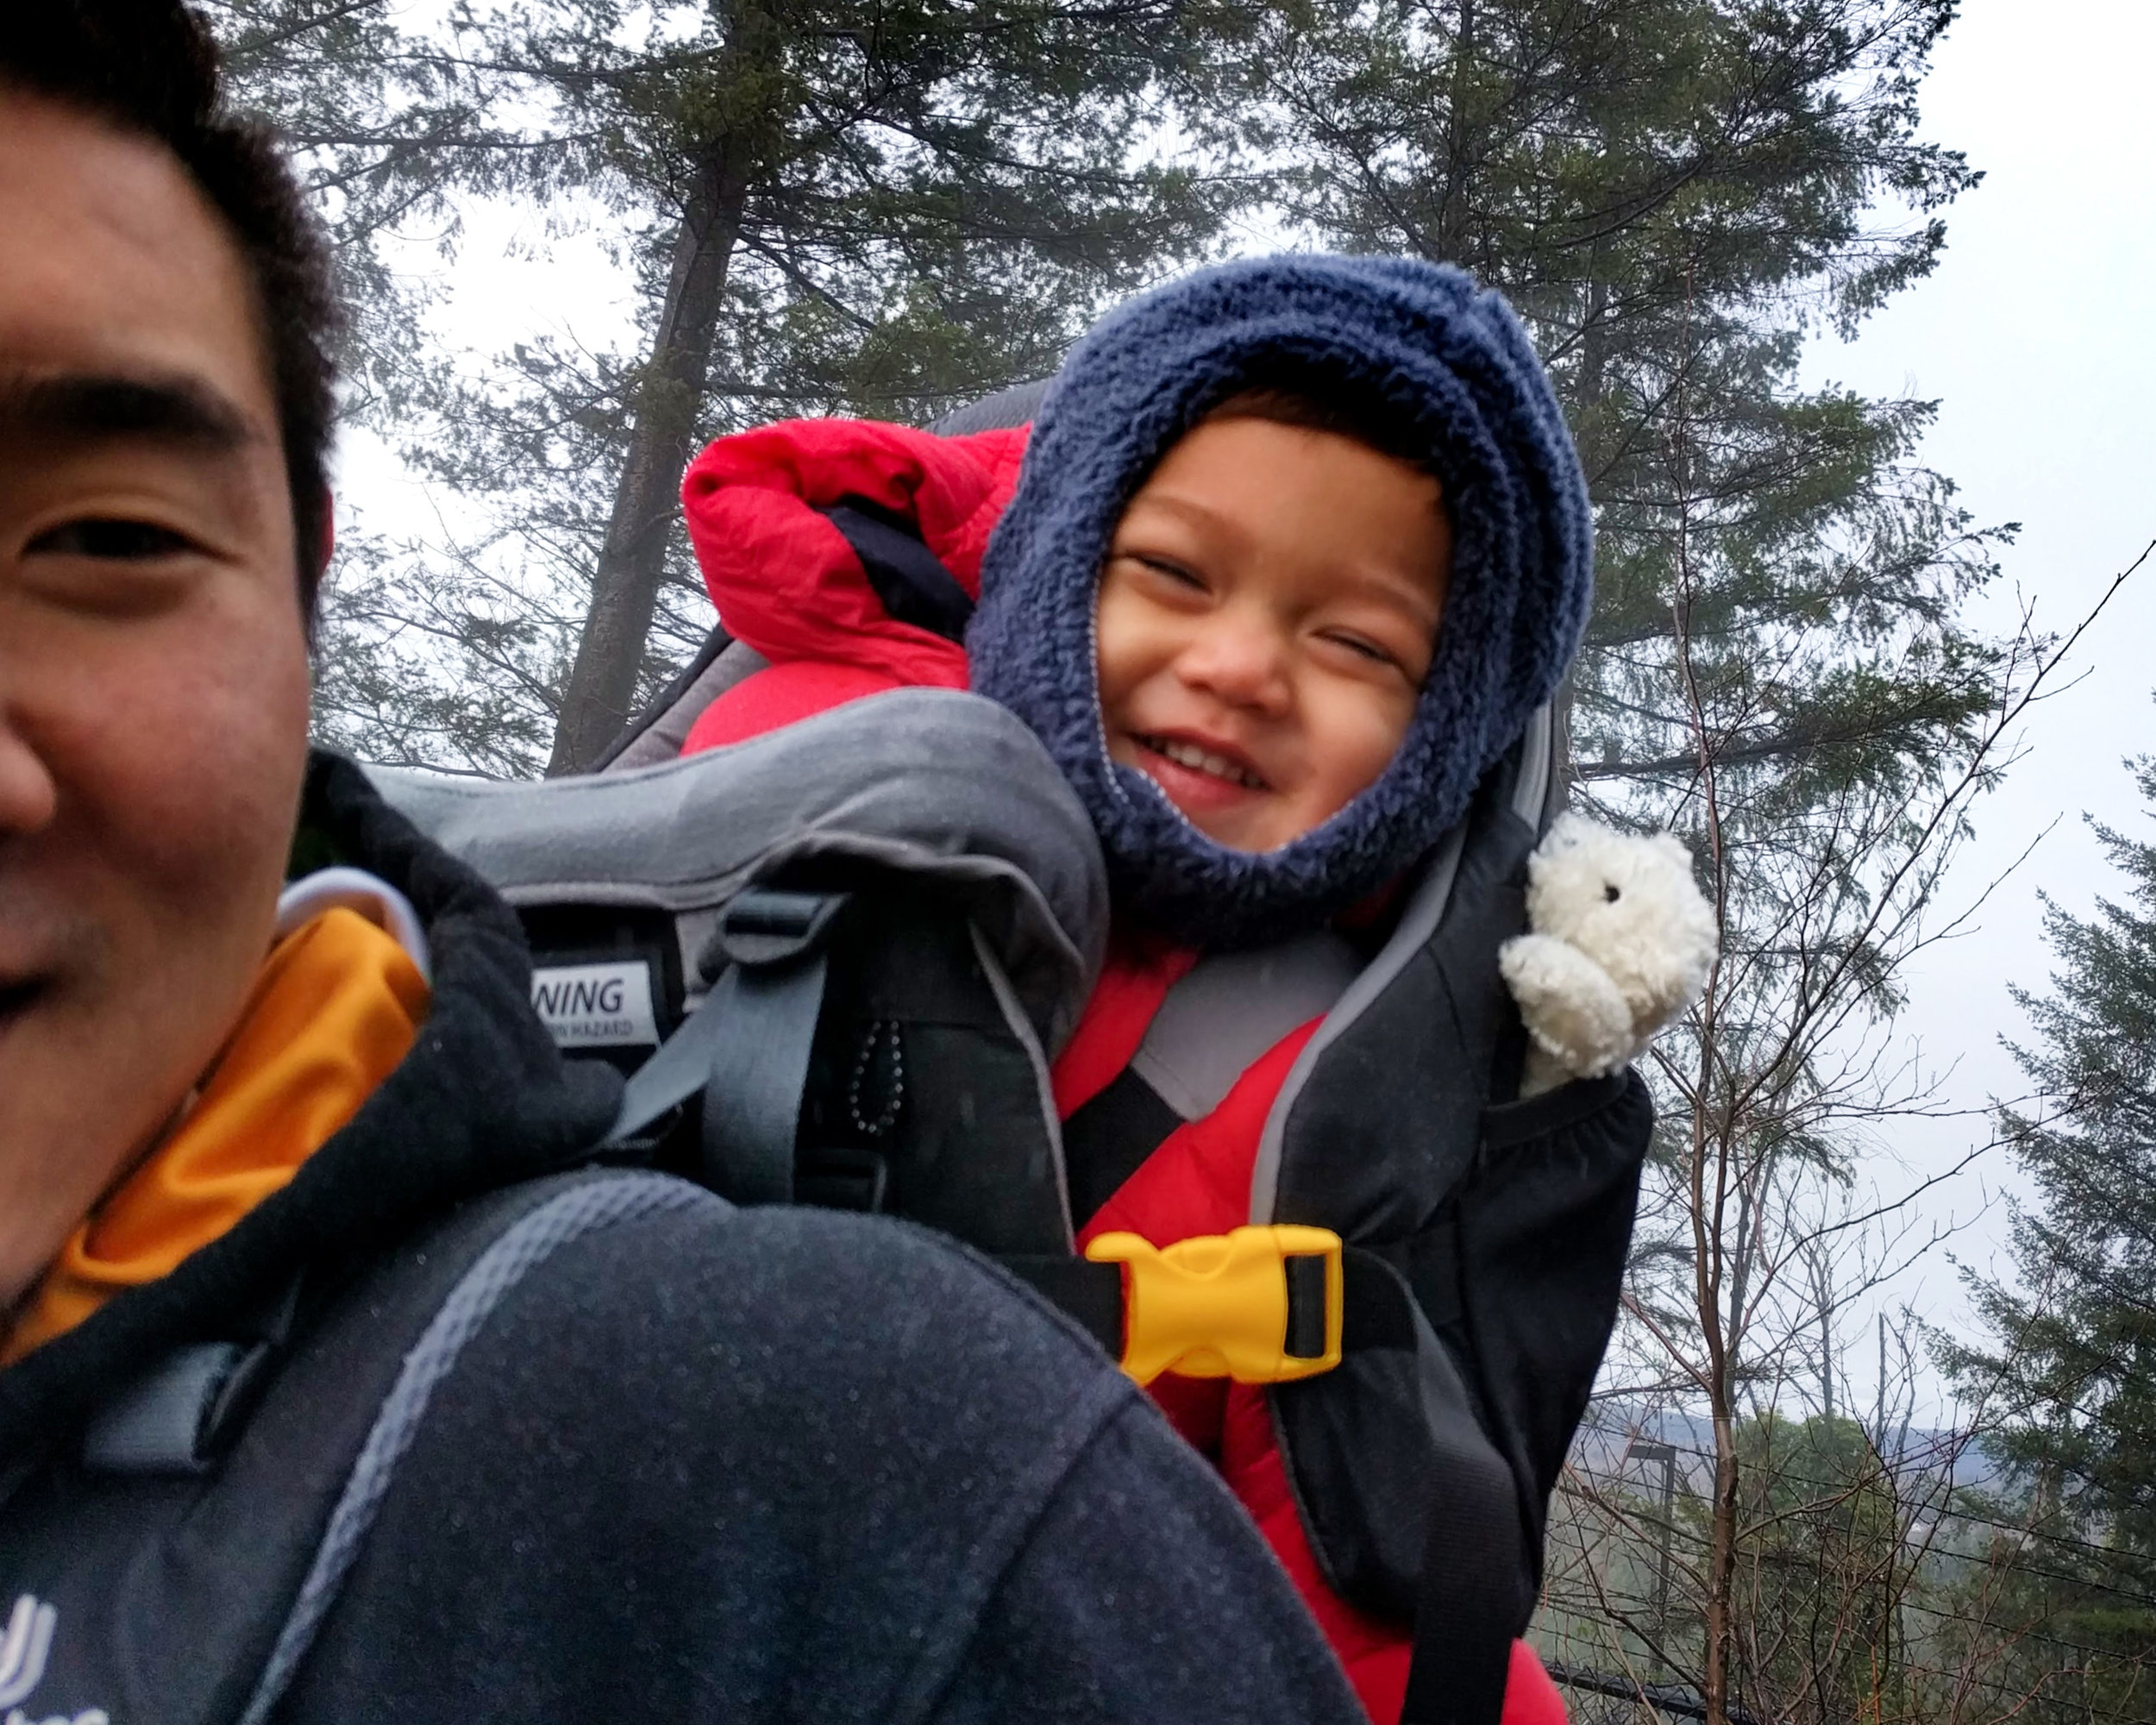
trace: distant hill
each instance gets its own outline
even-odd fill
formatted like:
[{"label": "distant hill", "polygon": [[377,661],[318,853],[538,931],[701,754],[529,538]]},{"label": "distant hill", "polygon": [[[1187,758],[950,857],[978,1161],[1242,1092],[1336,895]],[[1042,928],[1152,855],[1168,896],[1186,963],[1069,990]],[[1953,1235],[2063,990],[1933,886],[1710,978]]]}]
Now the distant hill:
[{"label": "distant hill", "polygon": [[[1711,1483],[1713,1446],[1711,1419],[1702,1414],[1606,1399],[1592,1404],[1572,1448],[1572,1465],[1601,1479],[1629,1473],[1645,1490],[1660,1486],[1660,1460],[1626,1457],[1634,1443],[1665,1443],[1674,1448],[1680,1490],[1703,1496]],[[1951,1429],[1900,1427],[1873,1440],[1896,1469],[1949,1470],[1952,1487],[1989,1489],[2001,1477],[2001,1465],[1981,1445]]]}]

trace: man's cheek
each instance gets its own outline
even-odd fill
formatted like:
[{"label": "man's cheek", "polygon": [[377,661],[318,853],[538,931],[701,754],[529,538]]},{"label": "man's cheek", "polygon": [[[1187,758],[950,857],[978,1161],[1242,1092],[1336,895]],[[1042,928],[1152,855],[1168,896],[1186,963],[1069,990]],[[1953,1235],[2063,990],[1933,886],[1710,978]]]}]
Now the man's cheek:
[{"label": "man's cheek", "polygon": [[260,896],[263,880],[280,871],[304,764],[308,718],[306,660],[298,638],[280,643],[274,630],[231,628],[235,619],[215,612],[195,626],[149,631],[112,668],[132,693],[119,712],[109,762],[108,818],[140,871],[141,884],[153,898],[192,903],[202,914],[222,900]]}]

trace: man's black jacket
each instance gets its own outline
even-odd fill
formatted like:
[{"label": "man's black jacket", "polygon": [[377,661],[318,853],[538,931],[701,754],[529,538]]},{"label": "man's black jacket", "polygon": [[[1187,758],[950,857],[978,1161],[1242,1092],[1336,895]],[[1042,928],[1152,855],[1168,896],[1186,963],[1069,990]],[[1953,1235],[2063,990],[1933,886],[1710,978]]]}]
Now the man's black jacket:
[{"label": "man's black jacket", "polygon": [[[310,1720],[1276,1721],[1359,1717],[1332,1656],[1236,1502],[1097,1349],[1056,1314],[956,1247],[903,1225],[797,1209],[735,1211],[711,1199],[618,1220],[564,1244],[505,1292],[438,1383],[273,1718]],[[231,1233],[0,1375],[0,1710],[130,1725],[238,1719],[246,1710],[385,1396],[448,1289],[539,1179],[562,1188],[611,1114],[619,1084],[607,1071],[561,1060],[528,1007],[529,963],[514,917],[493,893],[392,812],[349,765],[324,757],[312,773],[302,842],[402,888],[429,925],[436,995],[417,1048],[350,1125]],[[262,1368],[229,1388],[204,1429],[201,1471],[133,1469],[98,1452],[99,1421],[178,1348],[240,1343]]]}]

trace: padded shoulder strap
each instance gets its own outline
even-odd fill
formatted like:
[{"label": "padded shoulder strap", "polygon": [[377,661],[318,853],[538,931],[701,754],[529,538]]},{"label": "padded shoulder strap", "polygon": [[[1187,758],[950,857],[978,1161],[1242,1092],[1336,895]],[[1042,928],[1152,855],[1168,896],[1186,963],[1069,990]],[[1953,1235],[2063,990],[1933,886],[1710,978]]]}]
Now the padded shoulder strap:
[{"label": "padded shoulder strap", "polygon": [[1453,1429],[1435,1432],[1437,1452],[1443,1465],[1443,1487],[1430,1495],[1422,1585],[1413,1626],[1413,1653],[1400,1725],[1500,1725],[1507,1682],[1512,1644],[1533,1612],[1535,1564],[1526,1545],[1508,1471],[1502,1458],[1482,1439],[1464,1406],[1451,1409]]},{"label": "padded shoulder strap", "polygon": [[1316,930],[1266,947],[1208,955],[1169,989],[1131,1063],[1184,1120],[1195,1120],[1213,1112],[1249,1067],[1295,1029],[1328,1013],[1350,987],[1363,964],[1351,941],[1331,930]]}]

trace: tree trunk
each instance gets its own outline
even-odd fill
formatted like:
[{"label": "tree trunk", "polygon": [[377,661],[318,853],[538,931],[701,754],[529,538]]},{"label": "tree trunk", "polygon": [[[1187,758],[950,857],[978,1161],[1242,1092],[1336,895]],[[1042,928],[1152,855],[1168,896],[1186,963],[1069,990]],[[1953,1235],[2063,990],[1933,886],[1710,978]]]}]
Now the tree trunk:
[{"label": "tree trunk", "polygon": [[1606,244],[1599,240],[1590,248],[1589,270],[1582,320],[1581,359],[1577,373],[1577,408],[1589,414],[1601,407],[1604,399],[1610,345],[1608,317],[1609,287],[1605,267]]},{"label": "tree trunk", "polygon": [[[1720,1132],[1710,1137],[1702,1118],[1714,1039],[1711,1000],[1704,1032],[1700,1103],[1695,1105],[1692,1153],[1692,1206],[1696,1295],[1714,1447],[1708,1552],[1702,1601],[1703,1642],[1700,1684],[1704,1706],[1702,1725],[1727,1725],[1728,1702],[1728,1672],[1734,1629],[1733,1608],[1739,1480],[1732,1334],[1745,1296],[1741,1289],[1731,1290],[1730,1304],[1724,1305],[1724,1276],[1732,1258],[1720,1224],[1708,1220],[1722,1208],[1707,1192],[1707,1172],[1712,1161],[1718,1189],[1726,1179],[1728,1143]],[[1748,1251],[1740,1238],[1735,1263],[1740,1283],[1746,1279]]]},{"label": "tree trunk", "polygon": [[[1736,1357],[1747,1308],[1752,1251],[1749,1186],[1736,1182],[1739,1212],[1733,1254],[1727,1212],[1736,1121],[1729,1109],[1718,1107],[1710,1121],[1720,1064],[1718,959],[1702,998],[1697,1068],[1691,1124],[1689,1176],[1695,1308],[1702,1345],[1702,1377],[1708,1397],[1714,1438],[1714,1468],[1708,1560],[1703,1587],[1700,1688],[1703,1703],[1702,1725],[1727,1725],[1729,1659],[1734,1638],[1733,1600],[1738,1514],[1739,1462],[1735,1421]],[[1708,778],[1708,823],[1719,861],[1719,803],[1711,771]],[[1679,642],[1689,656],[1690,641],[1682,604],[1677,610]]]},{"label": "tree trunk", "polygon": [[1473,100],[1477,34],[1476,0],[1460,0],[1453,62],[1450,70],[1445,180],[1437,229],[1439,260],[1472,268],[1479,260],[1469,256],[1470,217],[1472,200],[1473,150],[1470,135],[1471,118],[1467,110]]},{"label": "tree trunk", "polygon": [[1709,1552],[1704,1603],[1704,1643],[1701,1687],[1703,1704],[1702,1725],[1725,1725],[1728,1717],[1730,1652],[1733,1639],[1733,1587],[1739,1484],[1739,1470],[1734,1421],[1726,1383],[1718,1382],[1710,1400],[1715,1449]]},{"label": "tree trunk", "polygon": [[627,723],[661,580],[669,532],[680,508],[680,484],[688,461],[730,264],[745,206],[755,149],[745,129],[732,128],[700,153],[675,243],[667,297],[636,396],[630,445],[594,578],[591,604],[564,697],[548,771],[550,776],[586,770]]}]

